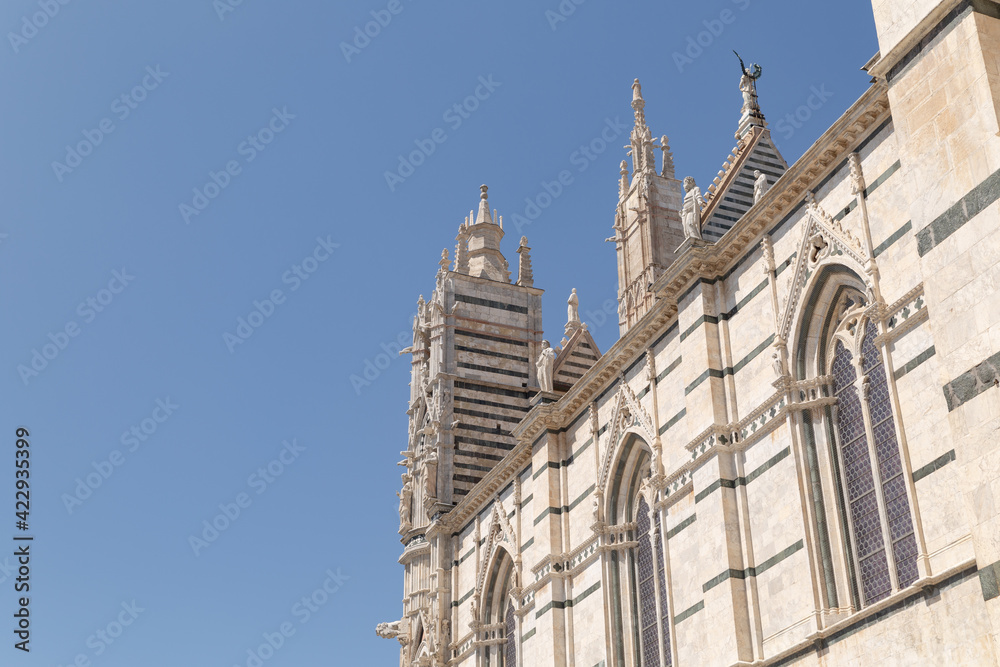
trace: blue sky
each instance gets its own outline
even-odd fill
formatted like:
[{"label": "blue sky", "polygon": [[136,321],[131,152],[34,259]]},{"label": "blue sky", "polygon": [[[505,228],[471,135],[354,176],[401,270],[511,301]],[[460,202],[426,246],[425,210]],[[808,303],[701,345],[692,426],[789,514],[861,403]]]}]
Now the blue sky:
[{"label": "blue sky", "polygon": [[[669,135],[679,176],[693,175],[704,189],[732,148],[741,100],[735,51],[763,67],[759,96],[779,149],[791,164],[868,87],[868,77],[858,69],[878,50],[869,2],[570,2],[500,3],[365,2],[185,0],[154,3],[50,0],[9,0],[2,5],[0,128],[0,332],[1,497],[10,521],[0,540],[13,538],[15,428],[27,427],[31,444],[31,653],[13,649],[14,579],[0,556],[0,664],[133,666],[243,666],[270,634],[277,647],[263,664],[304,666],[396,664],[398,645],[375,637],[374,624],[400,617],[402,583],[397,530],[398,452],[406,447],[407,358],[391,354],[409,334],[417,295],[429,296],[438,261],[485,183],[508,228],[503,247],[513,266],[520,234],[528,235],[549,338],[559,340],[569,289],[578,288],[581,313],[604,351],[618,338],[613,314],[605,321],[601,304],[616,297],[616,264],[610,237],[634,77],[641,79],[652,134]],[[516,230],[512,221],[565,169],[573,179],[538,217]],[[424,147],[411,174],[399,160]],[[596,141],[626,127],[605,149]]]}]

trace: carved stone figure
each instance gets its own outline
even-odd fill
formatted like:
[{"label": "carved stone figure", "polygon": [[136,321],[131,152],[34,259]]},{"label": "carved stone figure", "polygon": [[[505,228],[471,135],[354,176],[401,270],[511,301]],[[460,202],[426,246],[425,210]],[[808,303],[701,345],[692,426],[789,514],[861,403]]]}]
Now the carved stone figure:
[{"label": "carved stone figure", "polygon": [[411,526],[410,504],[412,493],[412,483],[408,480],[404,485],[400,493],[396,493],[399,499],[399,513],[401,526],[406,527]]},{"label": "carved stone figure", "polygon": [[743,105],[740,112],[760,113],[757,97],[756,86],[756,82],[760,77],[762,73],[762,68],[756,64],[751,64],[750,70],[747,68],[738,53],[734,52],[740,62],[741,70],[742,74],[740,82],[740,89],[743,95]]},{"label": "carved stone figure", "polygon": [[579,322],[579,310],[578,312],[579,301],[576,290],[574,287],[568,301],[568,313],[567,322],[572,323]]},{"label": "carved stone figure", "polygon": [[774,350],[772,357],[772,367],[777,377],[780,378],[785,375],[785,366],[780,351]]},{"label": "carved stone figure", "polygon": [[556,355],[555,351],[550,345],[548,340],[542,340],[542,347],[543,347],[536,364],[539,386],[543,392],[553,392],[553,368]]},{"label": "carved stone figure", "polygon": [[701,208],[705,205],[705,201],[693,177],[687,176],[684,181],[685,196],[683,202],[681,214],[683,229],[686,238],[702,239],[701,232]]},{"label": "carved stone figure", "polygon": [[759,170],[755,170],[754,174],[755,178],[753,192],[754,204],[760,201],[768,190],[769,186],[767,175]]},{"label": "carved stone figure", "polygon": [[390,623],[388,622],[379,623],[376,628],[376,634],[380,637],[388,639],[398,638],[402,634],[401,621],[395,621]]}]

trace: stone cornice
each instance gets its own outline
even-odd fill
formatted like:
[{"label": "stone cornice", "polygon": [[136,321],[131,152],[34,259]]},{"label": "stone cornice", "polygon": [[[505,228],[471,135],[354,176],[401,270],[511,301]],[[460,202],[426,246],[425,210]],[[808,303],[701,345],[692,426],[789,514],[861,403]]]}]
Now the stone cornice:
[{"label": "stone cornice", "polygon": [[492,279],[454,271],[448,271],[449,277],[461,277],[462,280],[466,280],[486,285],[499,285],[510,288],[515,288],[534,295],[542,295],[544,290],[536,287],[523,285],[513,282],[498,281]]}]

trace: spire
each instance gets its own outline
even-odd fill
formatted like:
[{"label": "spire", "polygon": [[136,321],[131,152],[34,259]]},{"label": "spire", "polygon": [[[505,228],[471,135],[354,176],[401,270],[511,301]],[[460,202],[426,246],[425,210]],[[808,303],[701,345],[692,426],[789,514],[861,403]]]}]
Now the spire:
[{"label": "spire", "polygon": [[468,229],[468,218],[465,223],[459,226],[458,234],[456,237],[456,245],[454,271],[457,273],[468,274],[469,270],[468,253],[468,240],[469,236]]},{"label": "spire", "polygon": [[473,223],[465,228],[465,243],[467,251],[461,259],[469,275],[480,277],[502,282],[509,282],[509,274],[507,262],[500,250],[500,242],[504,235],[503,227],[497,223],[502,219],[495,212],[491,215],[488,199],[488,187],[482,184],[478,211]]},{"label": "spire", "polygon": [[662,167],[661,176],[672,179],[675,178],[675,170],[672,153],[670,150],[667,135],[662,135],[659,146],[663,153],[663,165]]},{"label": "spire", "polygon": [[633,92],[633,97],[631,105],[634,111],[635,119],[635,124],[631,134],[631,154],[633,162],[633,174],[651,168],[655,173],[655,159],[653,153],[653,143],[650,130],[646,123],[644,113],[645,102],[642,96],[639,80],[635,79],[632,86]]},{"label": "spire", "polygon": [[492,224],[494,223],[492,216],[491,218],[488,202],[488,196],[487,194],[488,188],[485,184],[481,186],[481,199],[478,214],[475,221],[475,224],[487,223]]},{"label": "spire", "polygon": [[635,123],[636,127],[643,127],[646,125],[644,115],[644,110],[645,102],[642,96],[641,89],[641,85],[637,77],[632,85],[633,93],[632,107],[635,114]]}]

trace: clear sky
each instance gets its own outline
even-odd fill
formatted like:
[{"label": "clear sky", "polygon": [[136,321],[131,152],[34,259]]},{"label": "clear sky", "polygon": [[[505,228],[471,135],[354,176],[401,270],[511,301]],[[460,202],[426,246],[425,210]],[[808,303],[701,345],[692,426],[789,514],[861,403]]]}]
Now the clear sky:
[{"label": "clear sky", "polygon": [[[179,0],[125,3],[106,0],[8,0],[0,5],[0,203],[0,416],[0,507],[6,512],[0,554],[13,554],[15,428],[30,431],[31,654],[15,650],[13,557],[0,559],[0,665],[99,665],[103,667],[251,666],[266,633],[279,648],[262,650],[269,666],[395,665],[399,645],[376,637],[374,626],[401,616],[396,463],[406,445],[409,363],[394,352],[408,337],[418,294],[430,295],[438,260],[485,184],[508,229],[502,246],[514,267],[519,236],[530,238],[536,287],[543,287],[546,335],[559,340],[571,287],[602,351],[615,342],[618,328],[601,304],[616,297],[616,267],[611,235],[619,170],[631,121],[631,80],[640,78],[653,135],[669,135],[679,176],[693,175],[704,190],[733,147],[740,105],[739,66],[732,50],[763,67],[759,98],[779,149],[790,164],[867,89],[869,78],[859,68],[878,50],[869,2],[742,1],[601,3],[596,0],[517,2]],[[574,179],[537,218],[515,230],[514,221],[563,169]]]}]

